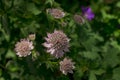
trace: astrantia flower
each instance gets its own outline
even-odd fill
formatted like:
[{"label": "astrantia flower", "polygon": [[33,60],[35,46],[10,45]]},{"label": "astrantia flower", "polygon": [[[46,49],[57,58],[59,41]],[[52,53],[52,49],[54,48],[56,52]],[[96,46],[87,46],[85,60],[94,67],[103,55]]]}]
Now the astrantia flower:
[{"label": "astrantia flower", "polygon": [[94,13],[93,13],[91,8],[89,7],[82,7],[82,12],[83,16],[85,16],[88,20],[92,20],[94,17],[95,16]]},{"label": "astrantia flower", "polygon": [[31,51],[34,47],[32,42],[27,39],[21,39],[19,43],[18,41],[15,46],[15,50],[17,55],[20,57],[26,57],[26,56],[31,54]]},{"label": "astrantia flower", "polygon": [[60,70],[63,74],[67,75],[67,73],[73,73],[73,69],[75,68],[74,64],[76,63],[72,62],[72,60],[67,58],[64,58],[64,60],[60,62]]},{"label": "astrantia flower", "polygon": [[55,29],[54,33],[50,33],[52,34],[48,33],[47,36],[48,37],[45,37],[46,42],[42,44],[47,48],[47,52],[49,52],[49,53],[57,58],[59,58],[63,56],[64,52],[68,52],[69,51],[68,47],[69,49],[69,42],[70,38],[69,40],[68,37],[61,31],[56,31]]},{"label": "astrantia flower", "polygon": [[52,9],[47,9],[47,12],[55,18],[60,19],[58,18],[62,18],[66,15],[65,14],[62,10],[54,8],[50,8]]},{"label": "astrantia flower", "polygon": [[74,17],[75,22],[79,24],[84,24],[85,21],[84,20],[82,16],[77,14],[75,14]]}]

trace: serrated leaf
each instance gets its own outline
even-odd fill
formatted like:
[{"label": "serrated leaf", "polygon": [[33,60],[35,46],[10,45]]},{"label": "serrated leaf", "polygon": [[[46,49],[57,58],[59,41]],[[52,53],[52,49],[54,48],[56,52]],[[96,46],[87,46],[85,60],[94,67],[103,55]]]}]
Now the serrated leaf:
[{"label": "serrated leaf", "polygon": [[96,59],[99,55],[95,52],[86,51],[86,52],[79,53],[84,57],[85,57],[89,59],[93,59],[92,60]]},{"label": "serrated leaf", "polygon": [[76,69],[75,75],[79,77],[82,77],[84,74],[84,72],[81,67],[77,66],[76,66],[75,70]]},{"label": "serrated leaf", "polygon": [[89,37],[88,35],[87,40],[84,41],[80,44],[84,44],[82,45],[87,49],[85,50],[90,50],[90,51],[95,48],[97,49],[96,46],[97,43],[101,41],[103,41],[102,37],[99,36],[99,35],[91,33],[91,35],[89,32]]},{"label": "serrated leaf", "polygon": [[112,42],[107,42],[105,46],[103,48],[103,54],[102,54],[104,58],[103,61],[104,66],[109,66],[113,67],[120,63],[119,60],[119,59],[118,55],[120,51],[119,46],[116,41],[110,41]]}]

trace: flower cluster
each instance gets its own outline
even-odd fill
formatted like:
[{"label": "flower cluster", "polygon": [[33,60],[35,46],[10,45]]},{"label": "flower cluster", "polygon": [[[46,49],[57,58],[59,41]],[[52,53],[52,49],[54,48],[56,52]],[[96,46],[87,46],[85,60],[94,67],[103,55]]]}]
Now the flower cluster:
[{"label": "flower cluster", "polygon": [[66,35],[61,31],[56,31],[55,29],[54,33],[50,33],[52,34],[48,33],[47,36],[48,37],[45,37],[46,42],[42,44],[47,48],[47,52],[51,52],[49,53],[57,58],[59,58],[63,56],[64,52],[68,52],[69,51],[68,47],[69,49],[69,43],[70,39],[68,39]]},{"label": "flower cluster", "polygon": [[[69,49],[69,43],[70,39],[61,31],[57,30],[54,30],[54,32],[50,34],[49,32],[47,35],[47,37],[45,37],[46,42],[42,44],[45,45],[43,46],[47,48],[47,52],[48,52],[52,55],[57,58],[63,57],[64,53],[64,52],[68,52],[69,51],[68,47]],[[31,54],[31,50],[33,50],[34,46],[33,47],[33,42],[32,42],[35,38],[35,34],[32,34],[28,36],[28,39],[21,39],[19,43],[18,41],[15,46],[16,55],[18,55],[20,57],[25,57]],[[63,74],[67,75],[67,73],[73,73],[73,71],[71,71],[75,68],[74,66],[74,62],[71,61],[73,60],[66,58],[64,58],[64,60],[60,62],[60,70]]]},{"label": "flower cluster", "polygon": [[[54,32],[52,33],[48,33],[46,38],[45,36],[46,43],[45,41],[43,44],[43,46],[47,48],[47,52],[49,53],[56,58],[60,58],[63,57],[64,53],[69,51],[69,46],[70,48],[69,43],[70,39],[67,37],[68,36],[61,31],[59,30],[54,30]],[[18,55],[20,57],[25,57],[31,54],[31,51],[34,49],[33,42],[35,39],[35,34],[30,34],[32,35],[29,35],[27,39],[21,39],[19,43],[18,41],[15,45],[15,49],[16,55]],[[60,66],[60,70],[63,74],[67,75],[69,73],[73,73],[73,69],[75,68],[74,64],[76,63],[72,62],[72,60],[68,58],[64,58],[63,61],[61,61],[59,62]],[[65,14],[62,10],[55,8],[50,8],[52,9],[47,9],[47,12],[52,16],[57,19],[62,18],[66,15]],[[90,7],[82,7],[82,14],[85,18],[86,16],[86,19],[91,20],[94,18],[94,14],[91,9]],[[75,14],[74,17],[74,21],[75,19],[76,23],[81,24],[83,24],[85,21],[81,15]],[[37,56],[35,55],[34,55],[35,57]]]}]

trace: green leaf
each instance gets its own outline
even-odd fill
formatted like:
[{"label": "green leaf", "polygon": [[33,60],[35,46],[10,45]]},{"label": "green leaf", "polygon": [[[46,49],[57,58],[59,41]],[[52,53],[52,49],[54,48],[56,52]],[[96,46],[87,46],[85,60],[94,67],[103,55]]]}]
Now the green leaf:
[{"label": "green leaf", "polygon": [[108,14],[106,10],[102,9],[101,11],[103,18],[106,22],[110,20],[111,19],[116,19],[117,17],[117,16],[112,14]]},{"label": "green leaf", "polygon": [[54,1],[55,0],[46,0],[45,4],[48,4],[53,5]]},{"label": "green leaf", "polygon": [[[77,78],[79,77],[80,78],[84,75],[84,71],[82,69],[78,64],[75,69],[76,69],[75,73],[74,73]],[[75,80],[76,80],[76,79],[75,78]]]},{"label": "green leaf", "polygon": [[86,49],[86,50],[90,50],[90,51],[94,49],[94,48],[98,50],[98,48],[96,48],[96,44],[99,42],[103,41],[103,38],[98,35],[93,33],[89,33],[89,34],[86,40],[82,41],[81,45],[82,43],[83,45]]},{"label": "green leaf", "polygon": [[2,74],[2,69],[0,69],[0,77]]},{"label": "green leaf", "polygon": [[96,76],[93,71],[90,71],[89,80],[97,80]]},{"label": "green leaf", "polygon": [[118,30],[114,32],[114,36],[117,37],[119,37],[120,35],[120,30]]},{"label": "green leaf", "polygon": [[57,64],[57,62],[46,61],[46,62],[47,69],[51,69],[53,71],[55,70],[53,69]]},{"label": "green leaf", "polygon": [[116,7],[119,7],[120,9],[120,1],[116,3]]},{"label": "green leaf", "polygon": [[28,3],[27,6],[27,10],[34,14],[35,15],[37,15],[41,13],[42,12],[38,9],[37,8],[34,3]]},{"label": "green leaf", "polygon": [[99,55],[95,52],[85,51],[81,53],[80,51],[80,53],[82,56],[87,58],[90,59],[94,60],[95,59],[99,57]]},{"label": "green leaf", "polygon": [[93,70],[93,71],[96,75],[100,75],[106,72],[104,71],[106,70],[100,69],[96,70]]},{"label": "green leaf", "polygon": [[9,50],[8,51],[6,55],[6,58],[14,58],[15,57],[15,53],[13,51]]},{"label": "green leaf", "polygon": [[1,23],[0,22],[0,31],[2,27]]},{"label": "green leaf", "polygon": [[0,77],[0,80],[6,80],[2,77]]},{"label": "green leaf", "polygon": [[118,19],[118,23],[120,24],[120,19]]},{"label": "green leaf", "polygon": [[25,2],[22,0],[14,0],[14,5],[17,6],[21,5]]},{"label": "green leaf", "polygon": [[109,41],[111,42],[107,42],[103,48],[103,54],[102,54],[104,58],[103,61],[104,66],[109,66],[113,67],[120,63],[119,60],[120,60],[118,56],[118,55],[120,51],[120,49],[118,48],[120,48],[116,41]]},{"label": "green leaf", "polygon": [[120,80],[120,67],[119,67],[113,70],[113,79],[116,80]]}]

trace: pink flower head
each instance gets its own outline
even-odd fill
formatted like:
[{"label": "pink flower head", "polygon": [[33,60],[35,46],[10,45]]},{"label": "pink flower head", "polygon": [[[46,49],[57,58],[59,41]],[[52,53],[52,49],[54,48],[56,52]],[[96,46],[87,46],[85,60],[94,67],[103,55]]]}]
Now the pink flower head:
[{"label": "pink flower head", "polygon": [[75,68],[74,64],[76,63],[72,62],[72,60],[67,58],[63,58],[65,59],[62,61],[60,61],[60,70],[63,74],[67,75],[67,73],[73,73],[73,69]]},{"label": "pink flower head", "polygon": [[47,36],[48,37],[45,37],[46,42],[42,44],[47,48],[47,52],[49,52],[49,53],[57,58],[59,58],[63,56],[64,52],[68,52],[69,51],[68,47],[69,49],[69,42],[70,38],[69,40],[66,35],[61,31],[56,31],[55,29],[54,33],[50,33],[52,34],[48,33]]},{"label": "pink flower head", "polygon": [[51,9],[47,9],[47,13],[48,13],[52,16],[57,19],[62,18],[66,15],[65,14],[61,9],[53,8],[49,8]]},{"label": "pink flower head", "polygon": [[26,57],[26,56],[31,54],[31,51],[34,47],[32,42],[27,39],[21,39],[19,43],[18,41],[15,45],[15,49],[16,53],[19,57]]},{"label": "pink flower head", "polygon": [[84,24],[85,22],[82,16],[77,14],[75,14],[74,17],[74,21],[79,24]]},{"label": "pink flower head", "polygon": [[82,7],[82,12],[83,16],[84,16],[89,20],[91,20],[95,17],[94,13],[93,13],[91,8],[89,7]]}]

